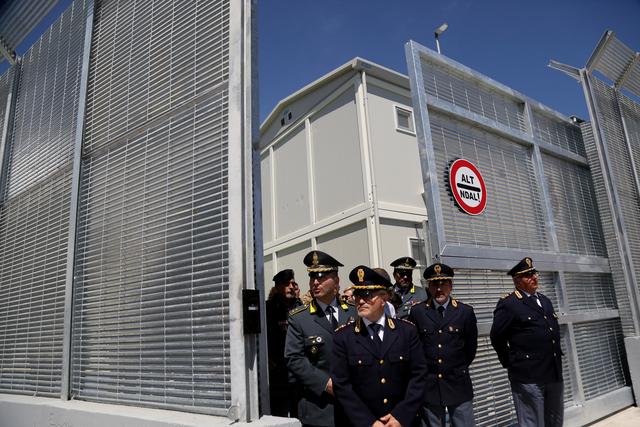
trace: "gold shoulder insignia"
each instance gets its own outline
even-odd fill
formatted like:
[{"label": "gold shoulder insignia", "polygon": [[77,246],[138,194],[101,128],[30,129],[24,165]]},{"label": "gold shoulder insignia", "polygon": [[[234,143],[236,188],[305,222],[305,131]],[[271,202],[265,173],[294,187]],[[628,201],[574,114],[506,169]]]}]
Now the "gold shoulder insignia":
[{"label": "gold shoulder insignia", "polygon": [[452,306],[455,308],[459,307],[458,306],[458,302],[456,301],[457,300],[452,298],[451,301]]},{"label": "gold shoulder insignia", "polygon": [[390,329],[395,329],[395,324],[392,318],[388,317],[387,318],[387,323]]},{"label": "gold shoulder insignia", "polygon": [[297,307],[289,311],[288,316],[292,316],[302,312],[306,310],[308,307],[308,305],[303,305],[298,307]]},{"label": "gold shoulder insignia", "polygon": [[395,320],[399,320],[405,323],[415,326],[416,325],[412,322],[406,319],[397,319]]},{"label": "gold shoulder insignia", "polygon": [[335,329],[335,332],[341,331],[355,322],[351,321],[344,324],[339,326],[339,327]]},{"label": "gold shoulder insignia", "polygon": [[309,310],[310,314],[314,314],[317,310],[314,301],[312,300],[309,304]]},{"label": "gold shoulder insignia", "polygon": [[359,316],[355,322],[356,323],[354,327],[354,331],[356,334],[360,333],[361,329],[361,320]]},{"label": "gold shoulder insignia", "polygon": [[431,307],[431,303],[432,299],[430,296],[425,302],[425,303],[427,306],[427,308],[430,308]]},{"label": "gold shoulder insignia", "polygon": [[346,299],[340,298],[340,304],[341,308],[345,311],[347,311],[349,308],[347,301],[344,300]]},{"label": "gold shoulder insignia", "polygon": [[414,284],[410,290],[410,293],[413,294],[415,293],[415,286]]},{"label": "gold shoulder insignia", "polygon": [[523,297],[521,293],[517,290],[514,291],[515,296],[519,299],[523,299]]}]

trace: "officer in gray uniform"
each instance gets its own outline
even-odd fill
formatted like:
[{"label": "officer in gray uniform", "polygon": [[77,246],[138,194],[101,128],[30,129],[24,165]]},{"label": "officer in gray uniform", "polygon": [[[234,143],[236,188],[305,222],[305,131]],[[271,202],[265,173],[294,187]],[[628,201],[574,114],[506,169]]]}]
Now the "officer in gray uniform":
[{"label": "officer in gray uniform", "polygon": [[409,257],[403,257],[397,259],[390,264],[394,267],[393,276],[395,282],[393,290],[396,294],[401,297],[402,302],[400,306],[396,308],[396,317],[405,319],[409,316],[409,312],[412,306],[422,301],[427,299],[427,294],[424,288],[417,286],[412,283],[412,279],[413,271],[417,264],[413,258]]},{"label": "officer in gray uniform", "polygon": [[342,264],[328,254],[316,250],[307,254],[303,261],[309,273],[309,284],[312,300],[308,303],[289,312],[288,327],[284,355],[289,372],[302,389],[301,396],[298,406],[298,417],[304,426],[334,426],[334,407],[335,401],[330,373],[331,367],[330,361],[332,352],[334,331],[339,326],[355,319],[357,314],[354,307],[340,300],[338,269]]},{"label": "officer in gray uniform", "polygon": [[498,301],[490,334],[491,342],[503,367],[507,368],[519,427],[562,427],[564,414],[563,393],[562,352],[560,344],[560,330],[556,314],[550,300],[538,291],[538,274],[530,257],[525,257],[507,273],[512,276],[516,289]]}]

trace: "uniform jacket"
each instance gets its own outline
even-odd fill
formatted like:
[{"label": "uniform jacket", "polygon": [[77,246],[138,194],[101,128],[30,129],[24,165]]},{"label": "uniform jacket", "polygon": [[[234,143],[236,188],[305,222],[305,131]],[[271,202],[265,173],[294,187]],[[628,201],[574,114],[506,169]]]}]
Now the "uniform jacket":
[{"label": "uniform jacket", "polygon": [[503,367],[508,369],[509,377],[511,381],[522,383],[536,383],[541,384],[562,381],[562,370],[560,338],[560,330],[556,314],[550,300],[544,295],[537,293],[543,307],[539,307],[535,299],[517,290],[498,301],[494,314],[494,319],[490,334],[491,342]]},{"label": "uniform jacket", "polygon": [[426,290],[422,287],[417,286],[413,285],[407,292],[403,294],[398,291],[399,287],[395,284],[394,289],[398,295],[402,298],[402,304],[396,311],[396,317],[399,318],[406,319],[409,315],[410,310],[412,306],[421,302],[427,299],[427,294]]},{"label": "uniform jacket", "polygon": [[405,320],[386,318],[382,348],[377,349],[362,319],[358,318],[355,322],[338,329],[335,337],[332,364],[332,375],[334,391],[344,412],[350,420],[336,420],[336,425],[371,426],[376,419],[390,413],[404,426],[410,426],[415,422],[419,423],[418,413],[424,392],[426,369],[426,364],[415,325]]},{"label": "uniform jacket", "polygon": [[286,297],[280,294],[276,294],[266,302],[266,318],[269,364],[269,383],[273,385],[284,385],[288,384],[288,372],[284,358],[284,353],[285,343],[288,325],[288,314],[290,310],[297,307],[300,304],[297,300],[292,308]]},{"label": "uniform jacket", "polygon": [[[312,300],[310,304],[302,306],[289,312],[288,327],[284,354],[286,363],[291,375],[302,388],[302,395],[298,407],[298,417],[303,424],[311,424],[321,426],[333,426],[334,398],[324,391],[330,376],[330,368],[334,331],[316,301]],[[357,318],[356,310],[353,306],[342,303],[338,311],[338,323],[342,325]]]},{"label": "uniform jacket", "polygon": [[417,326],[428,365],[428,371],[425,401],[430,404],[446,406],[459,404],[473,399],[473,389],[469,373],[469,367],[476,355],[478,333],[476,316],[472,307],[452,298],[446,308],[444,319],[435,308],[431,298],[426,301],[412,307],[409,318]]}]

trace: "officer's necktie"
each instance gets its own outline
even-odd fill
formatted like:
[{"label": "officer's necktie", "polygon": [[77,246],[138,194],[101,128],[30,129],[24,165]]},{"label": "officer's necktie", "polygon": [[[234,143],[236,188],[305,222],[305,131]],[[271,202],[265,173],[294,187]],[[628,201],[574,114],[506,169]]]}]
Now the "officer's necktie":
[{"label": "officer's necktie", "polygon": [[534,298],[534,299],[538,306],[542,308],[542,306],[541,302],[538,297],[537,294],[534,294],[530,297]]},{"label": "officer's necktie", "polygon": [[445,307],[443,306],[439,306],[437,309],[442,318],[444,318],[445,311]]},{"label": "officer's necktie", "polygon": [[326,312],[329,316],[330,323],[332,328],[335,330],[338,326],[338,322],[335,316],[334,315],[334,307],[330,305],[326,307]]},{"label": "officer's necktie", "polygon": [[382,341],[380,337],[379,333],[382,327],[382,325],[375,323],[368,325],[372,332],[374,347],[375,345],[376,349],[380,350],[382,346]]}]

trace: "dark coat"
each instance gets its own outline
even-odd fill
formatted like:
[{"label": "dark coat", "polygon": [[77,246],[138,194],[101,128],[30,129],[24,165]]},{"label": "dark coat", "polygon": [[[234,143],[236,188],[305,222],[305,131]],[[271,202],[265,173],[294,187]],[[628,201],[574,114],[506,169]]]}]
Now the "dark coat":
[{"label": "dark coat", "polygon": [[[298,408],[298,417],[303,424],[310,424],[320,426],[333,426],[334,398],[324,391],[330,377],[331,359],[334,331],[316,302],[312,300],[310,304],[302,306],[290,312],[288,322],[288,327],[284,355],[287,366],[293,378],[302,388],[302,393]],[[343,303],[338,311],[339,324],[341,325],[354,320],[357,316],[355,308],[351,305]]]},{"label": "dark coat", "polygon": [[412,307],[409,320],[417,325],[428,365],[428,371],[425,401],[430,404],[443,406],[456,405],[471,400],[473,396],[473,389],[469,372],[469,367],[476,355],[478,333],[476,316],[472,307],[452,298],[446,308],[444,318],[440,315],[430,299]]},{"label": "dark coat", "polygon": [[284,351],[288,325],[288,313],[299,305],[297,301],[292,306],[285,296],[280,294],[276,294],[266,301],[266,319],[268,348],[269,366],[269,381],[271,385],[285,385],[289,383],[288,378],[288,372],[284,357]]},{"label": "dark coat", "polygon": [[426,300],[428,296],[426,290],[422,287],[417,286],[413,285],[407,292],[403,294],[397,290],[400,288],[395,284],[394,291],[402,298],[402,305],[396,309],[396,317],[404,319],[408,318],[410,310],[412,306]]},{"label": "dark coat", "polygon": [[555,311],[551,302],[546,296],[538,293],[542,308],[537,305],[536,300],[517,290],[498,301],[494,314],[494,318],[490,336],[492,344],[503,367],[507,368],[510,380],[519,383],[534,383],[543,384],[562,381],[562,369],[560,337],[560,329]]},{"label": "dark coat", "polygon": [[335,337],[332,364],[332,380],[335,394],[349,420],[336,420],[336,425],[371,426],[376,419],[390,413],[404,426],[419,425],[418,413],[424,392],[426,369],[426,364],[415,326],[407,321],[387,318],[387,324],[384,330],[384,340],[380,349],[376,348],[363,321],[359,318],[355,322],[338,329]]}]

